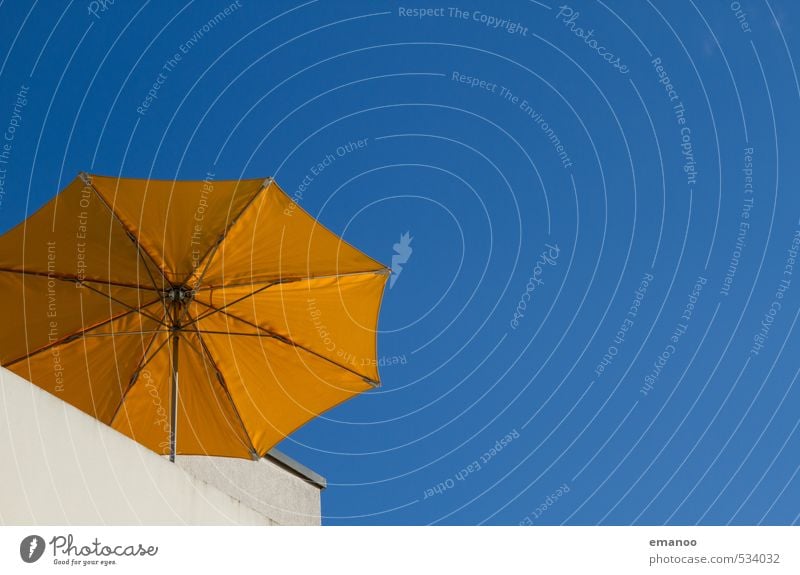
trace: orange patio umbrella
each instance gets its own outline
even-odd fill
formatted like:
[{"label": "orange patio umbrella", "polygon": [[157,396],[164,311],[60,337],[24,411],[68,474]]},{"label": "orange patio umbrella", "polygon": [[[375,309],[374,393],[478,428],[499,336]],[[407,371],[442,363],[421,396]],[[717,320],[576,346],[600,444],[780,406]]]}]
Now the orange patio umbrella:
[{"label": "orange patio umbrella", "polygon": [[379,309],[389,270],[323,227],[289,198],[272,179],[173,181],[120,178],[82,174],[37,212],[0,238],[0,314],[6,326],[0,335],[0,364],[151,449],[174,459],[176,454],[214,455],[256,459],[313,417],[379,384],[375,342]]}]

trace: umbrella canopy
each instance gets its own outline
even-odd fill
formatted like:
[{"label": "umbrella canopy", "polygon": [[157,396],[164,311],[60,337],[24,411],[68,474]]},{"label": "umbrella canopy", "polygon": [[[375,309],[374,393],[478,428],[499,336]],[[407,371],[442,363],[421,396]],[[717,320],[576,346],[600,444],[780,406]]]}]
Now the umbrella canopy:
[{"label": "umbrella canopy", "polygon": [[379,384],[376,356],[377,320],[388,268],[343,241],[296,205],[271,178],[228,181],[169,181],[119,178],[82,174],[41,209],[0,238],[0,314],[6,325],[0,336],[0,364],[155,451],[164,455],[187,454],[258,458],[304,423],[346,400]]}]

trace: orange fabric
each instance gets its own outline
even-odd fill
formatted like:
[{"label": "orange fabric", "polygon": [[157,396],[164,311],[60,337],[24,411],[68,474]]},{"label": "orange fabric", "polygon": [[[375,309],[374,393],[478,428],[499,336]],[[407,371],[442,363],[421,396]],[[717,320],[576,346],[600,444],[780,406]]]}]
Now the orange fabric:
[{"label": "orange fabric", "polygon": [[293,202],[278,186],[274,181],[255,198],[251,208],[244,213],[236,226],[232,228],[211,262],[205,278],[206,285],[218,286],[224,283],[251,283],[262,281],[338,275],[356,272],[381,272],[386,267],[362,253],[328,230]]},{"label": "orange fabric", "polygon": [[129,179],[93,176],[92,183],[99,194],[111,207],[128,230],[134,234],[142,246],[172,283],[182,283],[189,277],[224,231],[254,198],[265,180],[261,179],[234,181],[176,181]]},{"label": "orange fabric", "polygon": [[342,240],[301,209],[270,179],[231,181],[160,181],[88,176],[78,178],[30,218],[0,238],[0,314],[11,327],[0,339],[0,364],[159,453],[169,453],[173,335],[178,335],[177,454],[204,454],[247,458],[263,454],[307,421],[378,384],[376,336],[379,307],[389,270]]}]

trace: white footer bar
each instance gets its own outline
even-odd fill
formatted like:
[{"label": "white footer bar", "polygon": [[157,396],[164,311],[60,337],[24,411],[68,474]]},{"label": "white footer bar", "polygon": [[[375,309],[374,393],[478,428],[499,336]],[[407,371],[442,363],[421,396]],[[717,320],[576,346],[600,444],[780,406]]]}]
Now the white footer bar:
[{"label": "white footer bar", "polygon": [[663,573],[738,573],[769,574],[800,573],[800,527],[348,527],[50,527],[31,526],[25,527],[0,527],[0,573],[39,573],[58,572],[85,573],[192,573],[230,573],[239,568],[261,573],[371,574],[472,573],[599,573],[622,574]]}]

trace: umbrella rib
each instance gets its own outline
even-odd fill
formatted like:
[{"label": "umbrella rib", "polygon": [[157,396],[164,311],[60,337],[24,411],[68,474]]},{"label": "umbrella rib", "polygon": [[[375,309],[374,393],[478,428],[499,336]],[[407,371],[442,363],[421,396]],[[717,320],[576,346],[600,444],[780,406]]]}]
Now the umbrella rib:
[{"label": "umbrella rib", "polygon": [[[195,282],[194,289],[198,288],[210,266],[211,262],[219,247],[225,239],[233,227],[239,220],[246,210],[252,205],[263,190],[267,189],[272,182],[272,177],[265,179],[262,183],[259,188],[245,204],[235,217],[231,219],[214,244],[210,247],[199,261],[203,263],[204,267],[200,275]],[[193,272],[186,277],[183,283],[184,285],[192,278]]]},{"label": "umbrella rib", "polygon": [[100,193],[94,185],[89,174],[81,171],[80,177],[85,184],[90,187],[115,220],[119,223],[126,235],[133,243],[142,261],[155,290],[160,291],[145,258],[145,254],[154,267],[158,270],[164,284],[170,283],[153,257],[141,244],[135,234],[125,224],[121,218]]},{"label": "umbrella rib", "polygon": [[130,310],[135,311],[152,320],[166,327],[168,327],[166,323],[163,322],[163,319],[158,319],[157,317],[144,312],[143,308],[153,304],[152,303],[138,308],[128,304],[87,284],[83,284],[92,291],[108,298],[112,301]]},{"label": "umbrella rib", "polygon": [[38,272],[26,270],[17,270],[6,268],[0,268],[0,272],[11,273],[23,275],[29,275],[62,281],[70,283],[84,283],[88,282],[111,285],[117,287],[122,287],[140,290],[157,291],[161,291],[154,288],[133,284],[90,278],[81,278],[76,275],[70,274],[64,274],[45,272]]},{"label": "umbrella rib", "polygon": [[263,283],[268,284],[267,287],[280,284],[302,281],[308,281],[320,279],[340,278],[352,276],[365,275],[387,275],[391,272],[391,268],[382,268],[376,270],[352,272],[346,272],[331,274],[318,275],[296,276],[267,280],[240,283],[234,284],[210,285],[198,288],[196,291],[216,290],[237,287],[244,287],[257,285]]},{"label": "umbrella rib", "polygon": [[166,333],[170,333],[170,329],[161,329],[157,330],[128,331],[123,332],[103,333],[94,334],[88,333],[83,337],[115,337],[127,335],[142,335],[151,334]]},{"label": "umbrella rib", "polygon": [[255,461],[261,457],[253,444],[252,439],[249,434],[243,420],[228,388],[225,379],[199,331],[195,329],[189,331],[196,333],[201,345],[201,352],[197,351],[192,343],[188,339],[186,340],[190,347],[203,358],[205,356],[207,360],[211,365],[215,372],[219,383],[226,395],[241,426],[249,445],[247,445]]},{"label": "umbrella rib", "polygon": [[[194,300],[210,308],[212,310],[196,317],[186,325],[190,325],[208,317],[257,294],[275,285],[283,284],[298,281],[305,281],[317,279],[337,278],[358,275],[387,275],[389,268],[365,272],[350,272],[336,275],[314,276],[298,277],[274,280],[268,282],[261,287],[224,305],[220,309],[199,300]],[[221,286],[222,289],[236,286]],[[238,284],[242,286],[252,285],[254,284]]]},{"label": "umbrella rib", "polygon": [[[106,320],[99,322],[92,326],[65,336],[53,342],[51,342],[29,353],[19,357],[3,365],[7,368],[42,352],[50,349],[56,346],[71,342],[87,335],[88,332],[108,324],[116,320],[128,316],[137,310],[130,310],[113,316]],[[156,302],[159,300],[155,300],[143,307],[146,307]]]},{"label": "umbrella rib", "polygon": [[108,424],[112,425],[123,405],[130,391],[138,379],[139,375],[144,369],[167,343],[168,338],[157,347],[150,356],[148,359],[147,354],[155,340],[157,334],[154,333],[142,355],[141,359],[130,379],[127,387],[121,396],[120,400]]},{"label": "umbrella rib", "polygon": [[[230,317],[235,320],[255,328],[262,332],[261,336],[269,337],[288,345],[298,348],[340,368],[360,378],[374,387],[378,387],[380,383],[346,366],[324,356],[288,338],[226,311],[218,310],[222,314]],[[201,304],[214,309],[213,306],[197,301]],[[257,334],[240,334],[243,335],[259,335]],[[224,334],[228,332],[220,332]]]},{"label": "umbrella rib", "polygon": [[185,325],[187,326],[192,325],[205,318],[216,313],[222,312],[226,308],[254,296],[259,293],[267,289],[273,285],[273,283],[268,284],[263,286],[250,293],[240,297],[226,304],[220,308],[217,308],[211,305],[196,299],[197,302],[210,308],[211,310],[194,318]]}]

